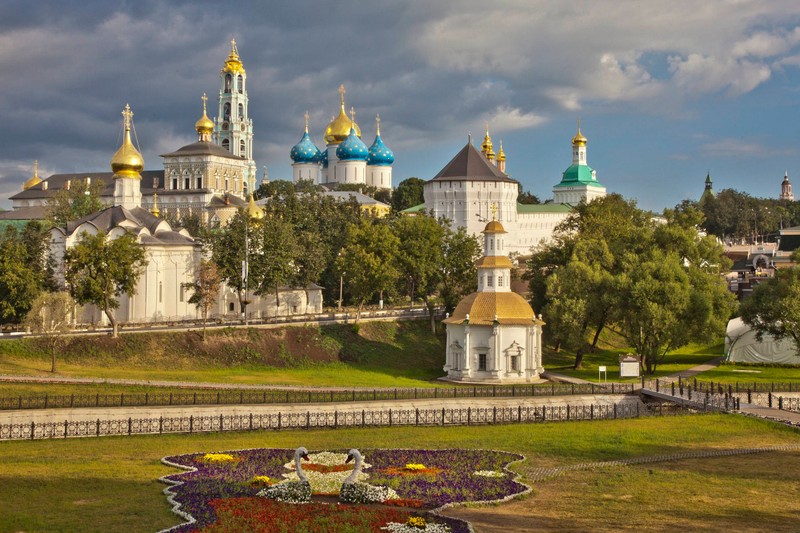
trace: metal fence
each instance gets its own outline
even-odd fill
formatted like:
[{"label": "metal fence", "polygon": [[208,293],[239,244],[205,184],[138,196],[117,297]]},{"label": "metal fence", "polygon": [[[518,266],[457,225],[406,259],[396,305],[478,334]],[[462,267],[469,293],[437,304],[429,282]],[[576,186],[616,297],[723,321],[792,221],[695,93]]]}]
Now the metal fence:
[{"label": "metal fence", "polygon": [[778,396],[777,401],[772,404],[777,403],[776,407],[781,410],[791,411],[796,412],[800,412],[800,398],[796,397],[786,397]]},{"label": "metal fence", "polygon": [[696,378],[684,380],[679,378],[678,384],[685,387],[690,385],[694,390],[706,392],[712,391],[715,394],[738,394],[750,392],[752,393],[783,392],[800,392],[800,382],[746,382],[724,383],[709,381],[697,380]]},{"label": "metal fence", "polygon": [[702,410],[673,404],[643,404],[639,402],[627,402],[619,404],[499,407],[442,409],[387,409],[375,410],[290,413],[251,414],[118,419],[8,424],[0,424],[0,440],[29,440],[59,438],[124,435],[237,431],[363,427],[418,426],[453,426],[612,419],[622,419],[695,413]]},{"label": "metal fence", "polygon": [[410,399],[516,397],[529,397],[597,394],[628,394],[634,392],[634,385],[614,383],[604,384],[578,384],[553,383],[534,385],[515,385],[433,388],[357,389],[339,390],[233,390],[156,393],[131,393],[83,395],[79,394],[0,397],[0,410],[97,407],[150,406],[280,404],[401,400]]}]

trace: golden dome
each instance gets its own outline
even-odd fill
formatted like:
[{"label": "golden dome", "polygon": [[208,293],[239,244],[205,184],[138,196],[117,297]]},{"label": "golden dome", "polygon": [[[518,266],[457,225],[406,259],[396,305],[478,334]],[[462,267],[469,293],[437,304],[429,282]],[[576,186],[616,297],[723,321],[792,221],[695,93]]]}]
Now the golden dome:
[{"label": "golden dome", "polygon": [[231,42],[231,51],[228,57],[225,62],[224,66],[222,70],[227,73],[236,74],[245,73],[245,70],[241,61],[238,54],[238,49],[236,45],[235,38]]},{"label": "golden dome", "polygon": [[585,146],[587,143],[587,138],[581,133],[580,126],[580,121],[578,124],[578,130],[576,135],[572,138],[572,142],[573,146]]},{"label": "golden dome", "polygon": [[131,121],[133,114],[130,110],[130,106],[127,103],[123,113],[124,121],[124,136],[122,144],[112,157],[111,162],[111,168],[115,176],[137,178],[141,179],[140,173],[144,167],[144,161],[140,152],[136,149],[131,141],[130,130],[131,132]]},{"label": "golden dome", "polygon": [[340,143],[346,139],[349,135],[351,127],[353,128],[357,136],[361,138],[361,132],[359,127],[352,117],[348,117],[345,111],[345,101],[344,96],[345,92],[344,85],[341,85],[339,89],[341,97],[341,105],[339,115],[332,120],[328,125],[325,131],[324,138],[326,144],[335,144]]},{"label": "golden dome", "polygon": [[33,176],[25,182],[23,186],[23,190],[29,189],[37,185],[42,182],[38,175],[38,160],[34,160],[34,169]]},{"label": "golden dome", "polygon": [[497,161],[505,161],[506,159],[502,144],[502,140],[500,146],[498,153],[497,154]]},{"label": "golden dome", "polygon": [[510,325],[533,325],[535,320],[535,314],[529,303],[519,294],[512,292],[475,292],[462,299],[457,306],[451,317],[443,321],[448,324],[459,324],[466,320],[469,314],[469,325],[493,325],[496,319],[499,324]]},{"label": "golden dome", "polygon": [[487,124],[485,137],[482,146],[481,144],[482,152],[488,160],[493,160],[495,157],[495,153],[493,150],[493,144],[489,132],[488,128],[488,124]]},{"label": "golden dome", "polygon": [[485,256],[480,258],[476,264],[476,268],[513,268],[513,265],[510,259],[506,256]]},{"label": "golden dome", "polygon": [[495,220],[491,220],[485,227],[482,233],[487,234],[503,234],[507,233],[507,232],[499,221]]},{"label": "golden dome", "polygon": [[205,135],[209,135],[213,132],[214,124],[207,116],[206,104],[207,98],[206,94],[204,93],[202,98],[203,102],[203,116],[195,123],[195,128],[199,135],[203,136]]},{"label": "golden dome", "polygon": [[250,218],[259,219],[263,219],[265,215],[262,209],[256,205],[252,192],[249,197],[249,201],[246,208],[246,212]]}]

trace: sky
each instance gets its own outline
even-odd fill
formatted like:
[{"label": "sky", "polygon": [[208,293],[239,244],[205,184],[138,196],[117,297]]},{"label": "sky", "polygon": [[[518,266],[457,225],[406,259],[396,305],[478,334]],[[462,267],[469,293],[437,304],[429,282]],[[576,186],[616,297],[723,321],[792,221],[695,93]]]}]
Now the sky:
[{"label": "sky", "polygon": [[3,0],[0,11],[0,207],[8,208],[38,159],[41,178],[54,173],[106,171],[120,140],[123,107],[130,102],[139,144],[148,170],[163,169],[160,156],[197,140],[193,125],[202,113],[201,94],[209,93],[209,117],[216,117],[221,68],[235,38],[248,78],[249,114],[254,123],[254,152],[260,175],[265,164],[271,179],[291,179],[290,149],[302,137],[305,111],[309,111],[311,138],[322,148],[324,127],[339,110],[339,84],[345,84],[347,107],[353,106],[366,144],[375,138],[375,114],[380,114],[382,139],[395,152],[394,185],[411,176],[430,179],[466,144],[469,133],[478,147],[488,123],[496,151],[502,139],[509,174],[542,199],[548,199],[571,160],[571,140],[578,120],[588,141],[586,158],[607,190],[637,200],[640,207],[657,211],[700,196],[707,171],[717,190],[732,188],[759,197],[778,197],[784,172],[800,187],[800,144],[798,138],[800,83],[800,3],[795,0],[697,0],[485,1],[463,0],[281,1],[84,0],[80,2]]}]

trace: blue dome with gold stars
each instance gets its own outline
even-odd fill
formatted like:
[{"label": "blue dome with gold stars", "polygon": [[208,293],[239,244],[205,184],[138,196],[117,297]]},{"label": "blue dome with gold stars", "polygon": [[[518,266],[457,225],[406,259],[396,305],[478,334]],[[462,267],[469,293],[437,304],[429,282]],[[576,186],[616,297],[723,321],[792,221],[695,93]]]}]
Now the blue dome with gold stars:
[{"label": "blue dome with gold stars", "polygon": [[319,149],[311,140],[308,132],[306,131],[300,141],[291,149],[290,154],[291,159],[296,163],[319,163],[321,158],[321,154]]},{"label": "blue dome with gold stars", "polygon": [[384,143],[379,133],[378,133],[372,145],[369,149],[369,155],[367,161],[367,165],[384,166],[390,166],[394,161],[394,154]]},{"label": "blue dome with gold stars", "polygon": [[367,147],[363,141],[359,138],[354,129],[351,127],[350,133],[346,139],[340,144],[336,151],[336,156],[341,160],[360,160],[364,161],[368,158],[369,152]]},{"label": "blue dome with gold stars", "polygon": [[329,165],[328,158],[328,151],[327,149],[323,151],[322,151],[320,155],[319,161],[322,165],[323,168],[328,168],[328,163]]}]

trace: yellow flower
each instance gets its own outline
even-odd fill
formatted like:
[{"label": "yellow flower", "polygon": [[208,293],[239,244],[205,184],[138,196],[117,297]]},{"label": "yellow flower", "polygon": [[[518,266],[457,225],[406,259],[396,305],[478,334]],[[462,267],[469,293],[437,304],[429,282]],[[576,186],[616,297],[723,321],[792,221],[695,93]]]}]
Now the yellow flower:
[{"label": "yellow flower", "polygon": [[229,454],[219,453],[207,453],[202,457],[201,461],[208,463],[221,463],[232,462],[236,460],[235,457]]},{"label": "yellow flower", "polygon": [[417,516],[412,516],[408,518],[407,523],[408,526],[418,528],[426,528],[426,523],[424,518]]},{"label": "yellow flower", "polygon": [[409,463],[405,465],[405,469],[410,470],[423,470],[426,468],[423,464],[413,463]]},{"label": "yellow flower", "polygon": [[264,475],[258,475],[253,477],[250,481],[251,484],[267,485],[270,484],[271,480],[268,476]]}]

